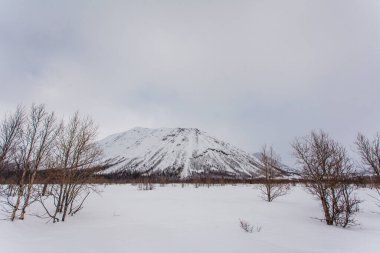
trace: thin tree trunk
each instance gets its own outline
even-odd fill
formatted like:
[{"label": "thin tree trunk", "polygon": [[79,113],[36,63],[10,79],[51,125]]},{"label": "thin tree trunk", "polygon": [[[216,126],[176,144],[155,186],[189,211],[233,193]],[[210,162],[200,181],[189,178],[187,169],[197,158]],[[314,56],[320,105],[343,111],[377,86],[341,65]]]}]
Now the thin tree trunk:
[{"label": "thin tree trunk", "polygon": [[32,189],[33,184],[37,173],[37,171],[36,169],[33,173],[30,181],[27,188],[26,196],[21,212],[19,219],[24,221],[26,209],[29,204],[30,197]]},{"label": "thin tree trunk", "polygon": [[45,196],[47,189],[48,184],[44,184],[42,191],[42,196]]},{"label": "thin tree trunk", "polygon": [[24,169],[21,177],[18,191],[17,198],[16,202],[11,215],[11,221],[14,221],[17,212],[21,201],[21,198],[23,194],[24,181],[26,174],[26,170]]},{"label": "thin tree trunk", "polygon": [[325,217],[327,225],[333,225],[333,221],[329,212],[329,209],[326,202],[326,200],[322,195],[321,199],[322,205],[324,212]]},{"label": "thin tree trunk", "polygon": [[67,212],[69,205],[69,197],[71,189],[70,189],[71,187],[69,186],[67,191],[66,194],[64,201],[64,206],[63,204],[64,208],[63,213],[61,221],[65,221],[65,218],[67,214]]}]

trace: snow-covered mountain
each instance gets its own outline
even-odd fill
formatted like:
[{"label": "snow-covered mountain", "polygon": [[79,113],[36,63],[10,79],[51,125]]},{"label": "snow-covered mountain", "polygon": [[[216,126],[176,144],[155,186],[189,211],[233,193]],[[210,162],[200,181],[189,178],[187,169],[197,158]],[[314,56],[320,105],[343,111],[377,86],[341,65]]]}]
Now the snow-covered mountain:
[{"label": "snow-covered mountain", "polygon": [[[278,161],[278,170],[284,172],[283,174],[291,177],[292,178],[299,178],[300,174],[300,172],[296,169],[292,168],[285,164],[280,161]],[[261,152],[255,152],[257,153],[252,153],[252,156],[259,160],[260,160],[262,156]]]},{"label": "snow-covered mountain", "polygon": [[99,142],[99,145],[103,148],[105,157],[109,159],[119,160],[119,163],[105,170],[103,173],[156,173],[161,175],[176,176],[183,178],[197,176],[206,174],[211,175],[220,175],[236,177],[256,177],[260,175],[260,162],[256,157],[245,152],[225,142],[211,136],[197,129],[191,128],[161,128],[157,129],[139,128],[135,128],[131,130],[109,136]]}]

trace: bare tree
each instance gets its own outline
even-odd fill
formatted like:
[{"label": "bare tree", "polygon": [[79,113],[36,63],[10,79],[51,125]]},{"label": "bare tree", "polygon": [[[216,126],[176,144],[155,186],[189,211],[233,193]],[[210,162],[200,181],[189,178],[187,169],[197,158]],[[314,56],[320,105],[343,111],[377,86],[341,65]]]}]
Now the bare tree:
[{"label": "bare tree", "polygon": [[275,179],[282,175],[279,170],[280,166],[280,157],[275,152],[272,147],[267,148],[265,145],[259,155],[259,159],[261,163],[262,167],[261,173],[264,180],[263,184],[259,187],[263,199],[269,202],[271,202],[275,199],[284,195],[286,195],[289,190],[289,185],[277,182]]},{"label": "bare tree", "polygon": [[364,165],[369,171],[372,175],[376,176],[380,176],[380,134],[378,134],[372,139],[374,140],[370,140],[362,134],[358,134],[357,139],[355,143],[357,147],[358,152]]},{"label": "bare tree", "polygon": [[[357,138],[355,143],[363,165],[364,169],[365,170],[378,179],[380,178],[380,135],[379,133],[371,140],[370,140],[362,134],[358,134]],[[377,179],[374,185],[373,185],[379,196],[380,194],[380,185],[377,185]]]},{"label": "bare tree", "polygon": [[6,165],[10,163],[10,160],[14,159],[15,148],[17,145],[19,140],[22,133],[22,128],[24,120],[24,112],[23,108],[19,106],[13,115],[12,114],[4,119],[1,124],[0,129],[0,171],[5,169]]},{"label": "bare tree", "polygon": [[[24,121],[24,110],[20,105],[14,113],[10,115],[5,117],[1,123],[0,128],[0,176],[5,176],[5,174],[10,175],[8,174],[16,173],[13,160],[14,161],[17,148],[20,141],[22,133]],[[8,213],[11,211],[10,200],[15,194],[16,188],[13,184],[0,184],[0,202],[2,211]]]},{"label": "bare tree", "polygon": [[38,169],[47,169],[49,164],[49,159],[50,153],[54,146],[55,136],[59,131],[54,113],[47,113],[45,107],[42,105],[38,106],[32,106],[30,117],[30,121],[29,125],[27,129],[27,133],[32,133],[29,136],[33,135],[35,130],[36,132],[33,154],[31,164],[28,168],[29,169],[28,173],[27,184],[23,205],[21,209],[20,220],[24,219],[26,209],[29,204],[33,186],[37,173]]},{"label": "bare tree", "polygon": [[301,177],[307,181],[306,186],[307,190],[321,201],[324,215],[327,225],[337,225],[345,227],[355,224],[354,216],[358,209],[359,200],[355,197],[354,193],[355,187],[349,181],[351,177],[355,174],[355,169],[352,162],[347,155],[345,148],[331,138],[323,131],[315,132],[313,131],[310,135],[300,139],[296,139],[293,144],[294,154],[298,162],[302,167]]},{"label": "bare tree", "polygon": [[[20,106],[12,116],[6,117],[0,125],[0,171],[6,167],[12,169],[12,175],[16,177],[15,181],[5,186],[1,185],[0,189],[2,208],[9,216],[12,221],[18,216],[21,220],[25,218],[26,209],[35,201],[39,201],[45,209],[47,215],[55,221],[64,221],[68,215],[73,215],[83,208],[83,204],[91,192],[97,191],[90,183],[96,169],[102,166],[101,160],[101,151],[95,141],[97,128],[90,118],[82,117],[77,112],[66,124],[62,121],[59,125],[54,114],[46,110],[44,105],[32,105],[27,115]],[[47,177],[42,185],[35,184],[37,175],[43,173]]]},{"label": "bare tree", "polygon": [[16,197],[14,199],[11,195],[8,199],[8,203],[12,208],[10,219],[13,221],[16,217],[17,212],[21,210],[19,218],[24,220],[26,209],[30,203],[35,178],[38,170],[42,168],[52,146],[54,140],[56,127],[55,122],[55,117],[53,113],[48,113],[44,105],[35,105],[33,104],[22,125],[22,133],[15,157],[14,162],[18,171],[20,172],[20,177],[18,180]]},{"label": "bare tree", "polygon": [[[40,201],[45,209],[46,213],[54,222],[61,221],[65,221],[67,215],[73,215],[83,208],[83,204],[91,192],[96,191],[96,187],[88,183],[95,172],[91,170],[100,165],[101,151],[95,142],[97,132],[97,128],[90,118],[81,118],[77,112],[67,124],[63,124],[63,126],[57,137],[57,144],[55,148],[55,167],[59,177],[57,180],[58,183],[51,186],[47,195],[40,194]],[[53,203],[54,209],[49,209],[48,201]]]}]

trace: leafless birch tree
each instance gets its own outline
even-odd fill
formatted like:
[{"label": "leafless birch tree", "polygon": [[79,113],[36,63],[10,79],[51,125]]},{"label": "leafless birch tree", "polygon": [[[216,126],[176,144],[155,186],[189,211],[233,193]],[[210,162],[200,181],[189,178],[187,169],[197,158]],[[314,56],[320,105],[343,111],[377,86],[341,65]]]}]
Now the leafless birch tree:
[{"label": "leafless birch tree", "polygon": [[271,202],[275,199],[284,195],[289,191],[289,187],[287,184],[283,184],[276,182],[276,178],[278,178],[281,174],[278,169],[280,168],[280,158],[275,152],[272,147],[267,148],[265,145],[259,155],[259,159],[261,163],[262,167],[261,173],[263,177],[264,181],[259,188],[263,199],[269,202]]},{"label": "leafless birch tree", "polygon": [[15,112],[9,116],[5,116],[5,117],[1,124],[0,129],[0,171],[6,168],[7,165],[9,165],[10,161],[14,160],[14,156],[16,147],[19,141],[20,141],[20,137],[22,133],[22,129],[24,120],[24,113],[23,108],[19,106]]},{"label": "leafless birch tree", "polygon": [[[14,163],[17,147],[21,139],[24,121],[24,112],[23,108],[19,106],[16,111],[12,114],[5,116],[1,123],[0,130],[0,175],[3,176],[10,173],[14,172]],[[11,212],[10,200],[15,193],[16,189],[15,185],[9,184],[0,184],[0,200],[1,210],[7,213]]]},{"label": "leafless birch tree", "polygon": [[[362,134],[358,134],[357,138],[355,143],[363,165],[365,171],[369,172],[376,180],[373,186],[380,197],[380,189],[380,185],[377,183],[380,177],[380,134],[378,134],[371,140],[370,140]],[[378,201],[380,202],[380,198],[379,196]]]},{"label": "leafless birch tree", "polygon": [[355,197],[354,193],[355,187],[349,183],[349,178],[355,174],[355,169],[351,161],[347,155],[345,148],[331,138],[324,132],[321,131],[319,132],[312,132],[310,135],[300,139],[296,139],[293,144],[294,154],[298,162],[302,167],[302,178],[307,181],[306,187],[309,192],[320,200],[327,225],[337,225],[345,227],[355,224],[354,216],[358,209],[359,200]]},{"label": "leafless birch tree", "polygon": [[[88,183],[93,174],[92,169],[100,164],[101,152],[95,142],[97,132],[97,128],[90,118],[81,118],[77,112],[67,124],[63,125],[62,130],[57,137],[57,144],[55,148],[55,168],[59,175],[58,183],[51,186],[47,196],[40,194],[40,201],[44,207],[47,215],[55,222],[66,220],[67,215],[73,215],[82,209],[84,201],[86,200],[90,193],[96,191],[95,186]],[[50,208],[52,206],[55,208]]]},{"label": "leafless birch tree", "polygon": [[[20,107],[10,116],[5,118],[0,124],[0,172],[6,168],[11,171],[16,180],[0,187],[1,207],[6,213],[9,219],[13,221],[17,218],[24,220],[27,207],[36,201],[42,204],[48,216],[55,221],[64,221],[68,215],[72,215],[81,210],[85,201],[91,192],[97,190],[89,181],[94,174],[95,168],[101,166],[101,151],[95,142],[97,128],[92,120],[87,117],[82,117],[77,113],[66,123],[62,122],[58,124],[54,113],[47,111],[44,105],[37,105],[33,104],[27,113]],[[43,185],[36,184],[36,176],[42,172],[49,178],[43,179]]]},{"label": "leafless birch tree", "polygon": [[52,148],[57,127],[56,126],[54,113],[47,112],[44,105],[32,105],[23,123],[22,129],[22,133],[15,156],[14,163],[20,175],[16,189],[17,193],[15,197],[9,195],[8,203],[12,208],[10,219],[13,221],[16,217],[18,211],[21,211],[18,219],[24,219],[26,210],[30,203],[35,178],[38,170],[42,168],[51,148]]}]

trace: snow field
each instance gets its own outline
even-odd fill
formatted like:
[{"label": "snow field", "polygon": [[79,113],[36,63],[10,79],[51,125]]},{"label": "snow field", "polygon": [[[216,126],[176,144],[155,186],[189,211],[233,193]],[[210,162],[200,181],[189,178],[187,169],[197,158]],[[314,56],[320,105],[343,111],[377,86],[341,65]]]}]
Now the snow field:
[{"label": "snow field", "polygon": [[[304,252],[362,252],[371,253],[380,252],[378,240],[380,233],[380,210],[369,195],[372,190],[364,189],[358,191],[359,196],[365,200],[361,205],[361,210],[357,217],[360,225],[347,229],[326,225],[311,217],[321,218],[320,204],[300,187],[293,187],[289,194],[270,203],[262,200],[256,187],[251,185],[197,187],[188,184],[183,188],[179,185],[156,186],[153,191],[142,191],[131,185],[113,185],[105,187],[101,196],[95,194],[90,197],[83,210],[75,216],[70,218],[64,223],[53,224],[28,214],[27,220],[14,222],[2,221],[0,225],[0,238],[1,252],[11,253],[16,252],[60,253],[75,252],[87,253],[108,252],[116,253],[127,252],[141,253],[146,252],[190,252],[218,253],[245,252],[287,252],[291,253]],[[252,225],[262,227],[261,232],[246,233],[239,227],[239,219],[244,219]],[[38,205],[29,210],[29,214],[40,211]]]}]

